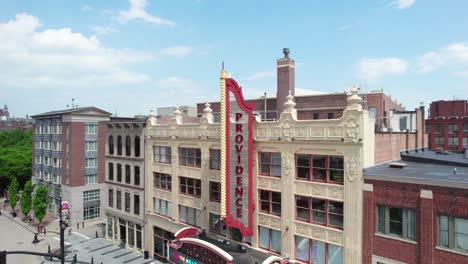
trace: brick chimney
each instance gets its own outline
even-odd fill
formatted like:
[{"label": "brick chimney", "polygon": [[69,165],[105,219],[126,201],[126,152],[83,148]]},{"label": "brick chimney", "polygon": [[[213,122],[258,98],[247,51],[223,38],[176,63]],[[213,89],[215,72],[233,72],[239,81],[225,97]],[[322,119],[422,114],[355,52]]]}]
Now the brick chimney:
[{"label": "brick chimney", "polygon": [[290,48],[283,48],[284,58],[277,59],[277,93],[276,95],[277,99],[276,110],[278,111],[277,116],[279,117],[282,112],[284,108],[284,103],[286,102],[286,98],[290,92],[293,97],[295,94],[295,61],[289,58]]}]

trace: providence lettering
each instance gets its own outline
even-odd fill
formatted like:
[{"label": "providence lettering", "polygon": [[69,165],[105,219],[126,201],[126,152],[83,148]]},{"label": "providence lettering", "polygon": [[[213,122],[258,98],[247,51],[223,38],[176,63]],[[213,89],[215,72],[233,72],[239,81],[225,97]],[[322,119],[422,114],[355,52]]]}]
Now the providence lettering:
[{"label": "providence lettering", "polygon": [[[236,214],[237,218],[241,218],[242,216],[243,194],[242,177],[244,170],[242,163],[242,152],[244,140],[242,133],[243,128],[243,124],[235,124],[236,128],[235,143],[236,152],[237,156],[237,164],[235,168],[236,180],[236,187],[235,191],[236,203]],[[236,113],[235,117],[236,123],[243,117],[242,113]]]}]

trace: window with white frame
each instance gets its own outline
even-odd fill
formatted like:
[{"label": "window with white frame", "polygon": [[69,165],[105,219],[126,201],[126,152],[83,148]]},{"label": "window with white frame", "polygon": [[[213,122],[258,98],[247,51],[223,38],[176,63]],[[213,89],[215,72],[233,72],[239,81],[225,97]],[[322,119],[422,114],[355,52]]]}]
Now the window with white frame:
[{"label": "window with white frame", "polygon": [[61,158],[52,158],[53,162],[53,167],[61,167]]},{"label": "window with white frame", "polygon": [[171,147],[165,146],[155,146],[153,147],[154,157],[154,162],[165,163],[171,163]]},{"label": "window with white frame", "polygon": [[87,175],[85,176],[86,184],[87,185],[92,184],[96,184],[97,182],[97,178],[98,180],[97,174],[89,174],[91,175]]},{"label": "window with white frame", "polygon": [[61,182],[60,177],[61,179],[61,175],[59,174],[54,173],[53,175],[52,173],[52,182],[56,184],[60,184]]},{"label": "window with white frame", "polygon": [[154,213],[164,216],[169,217],[171,217],[171,202],[169,201],[164,200],[156,198],[153,198],[153,209]]},{"label": "window with white frame", "polygon": [[51,165],[51,158],[47,156],[44,156],[44,164],[47,165]]},{"label": "window with white frame", "polygon": [[49,172],[44,172],[44,180],[47,181],[51,181],[51,173]]},{"label": "window with white frame", "polygon": [[194,208],[181,205],[179,205],[179,221],[193,226],[200,227],[201,227],[201,210],[199,209]]},{"label": "window with white frame", "polygon": [[35,178],[42,179],[43,177],[43,171],[40,170],[36,170],[35,176],[37,177]]},{"label": "window with white frame", "polygon": [[83,194],[83,219],[86,220],[97,218],[100,216],[100,190],[92,190],[88,191],[84,191]]},{"label": "window with white frame", "polygon": [[463,218],[444,215],[440,215],[438,220],[438,235],[439,239],[438,244],[443,247],[452,249],[464,252],[468,252],[468,218]]},{"label": "window with white frame", "polygon": [[40,140],[36,141],[35,142],[35,149],[42,149],[42,141],[38,141]]},{"label": "window with white frame", "polygon": [[96,167],[98,166],[97,159],[98,158],[86,158],[86,166],[87,168]]},{"label": "window with white frame", "polygon": [[380,204],[377,208],[377,230],[379,233],[401,237],[405,239],[415,240],[416,230],[416,214],[414,209],[409,209],[403,208],[380,206]]},{"label": "window with white frame", "polygon": [[89,191],[84,191],[83,194],[83,201],[86,202],[91,201],[95,201],[100,199],[100,190],[91,190]]},{"label": "window with white frame", "polygon": [[95,123],[87,123],[85,126],[85,130],[86,134],[97,134],[98,130],[97,132],[97,124]]},{"label": "window with white frame", "polygon": [[83,213],[84,220],[87,220],[91,219],[98,218],[100,214],[100,206],[98,203],[97,205],[85,207]]},{"label": "window with white frame", "polygon": [[96,151],[97,149],[97,141],[86,141],[85,144],[85,150],[88,151]]},{"label": "window with white frame", "polygon": [[42,164],[43,160],[42,157],[44,156],[38,155],[37,154],[35,158],[36,164]]},{"label": "window with white frame", "polygon": [[51,148],[51,144],[50,143],[52,142],[48,141],[44,141],[43,144],[43,148],[47,150],[50,150]]},{"label": "window with white frame", "polygon": [[56,151],[60,151],[61,149],[61,141],[52,141],[52,150]]}]

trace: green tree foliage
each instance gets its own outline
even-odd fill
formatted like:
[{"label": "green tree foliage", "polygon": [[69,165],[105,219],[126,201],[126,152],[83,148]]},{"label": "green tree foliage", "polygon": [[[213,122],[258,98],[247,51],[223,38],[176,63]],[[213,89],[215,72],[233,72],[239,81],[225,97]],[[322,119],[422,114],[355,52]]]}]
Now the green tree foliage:
[{"label": "green tree foliage", "polygon": [[19,184],[18,183],[15,177],[13,179],[8,187],[9,199],[10,206],[11,206],[14,212],[15,208],[15,207],[18,201]]},{"label": "green tree foliage", "polygon": [[47,186],[43,185],[39,185],[36,189],[34,194],[33,201],[33,210],[36,217],[39,221],[41,223],[46,214],[46,210],[49,203],[48,193],[48,189]]},{"label": "green tree foliage", "polygon": [[26,215],[30,212],[32,205],[32,191],[34,187],[31,182],[32,181],[27,181],[25,185],[24,186],[23,192],[22,192],[20,204],[23,215],[28,216]]},{"label": "green tree foliage", "polygon": [[17,179],[21,188],[31,178],[32,160],[32,130],[24,131],[20,129],[10,131],[4,131],[0,132],[0,192],[7,187],[13,178]]}]

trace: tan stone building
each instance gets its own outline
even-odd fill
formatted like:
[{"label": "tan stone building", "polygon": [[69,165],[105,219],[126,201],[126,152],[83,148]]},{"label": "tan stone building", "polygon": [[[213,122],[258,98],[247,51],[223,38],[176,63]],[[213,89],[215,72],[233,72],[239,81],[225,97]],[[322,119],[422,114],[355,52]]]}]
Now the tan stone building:
[{"label": "tan stone building", "polygon": [[233,257],[235,263],[255,263],[236,261],[243,256],[230,254],[229,248],[236,248],[245,253],[258,252],[260,258],[271,255],[280,257],[263,263],[278,263],[282,260],[301,263],[362,263],[362,225],[363,183],[362,168],[374,164],[374,126],[361,106],[361,100],[355,87],[348,98],[347,106],[340,119],[298,120],[293,96],[287,96],[282,113],[277,121],[262,121],[257,117],[253,122],[253,171],[253,212],[253,237],[244,237],[237,228],[227,227],[221,216],[221,175],[220,171],[221,157],[221,124],[213,122],[212,111],[207,103],[198,123],[182,123],[181,111],[175,110],[171,124],[157,124],[156,116],[153,112],[146,122],[145,139],[145,165],[146,234],[144,244],[152,257],[168,258],[168,245],[178,231],[187,226],[193,226],[203,231],[199,236],[205,246],[217,243],[216,249]]}]

